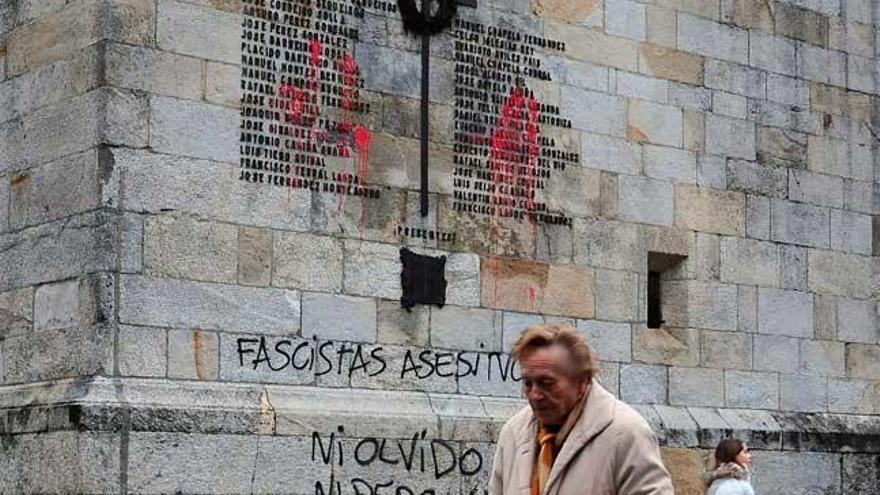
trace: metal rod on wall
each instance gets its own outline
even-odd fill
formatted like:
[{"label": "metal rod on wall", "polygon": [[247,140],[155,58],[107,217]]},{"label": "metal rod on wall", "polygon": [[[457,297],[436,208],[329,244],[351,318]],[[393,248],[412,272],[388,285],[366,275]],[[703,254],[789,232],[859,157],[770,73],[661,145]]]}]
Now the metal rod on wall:
[{"label": "metal rod on wall", "polygon": [[[421,109],[420,116],[421,138],[420,177],[420,213],[422,217],[427,217],[429,208],[428,193],[428,173],[429,149],[428,145],[429,133],[429,81],[430,33],[422,33],[421,38]],[[421,11],[426,20],[429,18],[431,0],[421,0]]]}]

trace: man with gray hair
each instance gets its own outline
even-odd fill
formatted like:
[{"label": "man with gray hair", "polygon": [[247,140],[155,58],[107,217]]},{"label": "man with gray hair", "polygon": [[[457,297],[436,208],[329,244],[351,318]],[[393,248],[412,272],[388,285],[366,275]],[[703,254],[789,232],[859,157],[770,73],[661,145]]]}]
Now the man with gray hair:
[{"label": "man with gray hair", "polygon": [[523,386],[528,405],[505,424],[498,439],[489,489],[490,495],[674,495],[673,485],[661,459],[658,445],[652,429],[639,414],[605,390],[594,378],[598,368],[586,342],[574,328],[559,323],[527,327],[513,346],[512,353],[521,365]]}]

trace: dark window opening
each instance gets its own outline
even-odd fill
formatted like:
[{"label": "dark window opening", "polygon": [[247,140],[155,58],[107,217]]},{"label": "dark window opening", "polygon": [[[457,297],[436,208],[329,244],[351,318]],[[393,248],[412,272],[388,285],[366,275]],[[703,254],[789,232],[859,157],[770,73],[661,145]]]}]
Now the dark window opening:
[{"label": "dark window opening", "polygon": [[664,281],[674,279],[682,262],[686,256],[663,253],[648,252],[648,270],[646,295],[647,299],[647,328],[660,328],[665,322],[663,317],[664,297]]}]

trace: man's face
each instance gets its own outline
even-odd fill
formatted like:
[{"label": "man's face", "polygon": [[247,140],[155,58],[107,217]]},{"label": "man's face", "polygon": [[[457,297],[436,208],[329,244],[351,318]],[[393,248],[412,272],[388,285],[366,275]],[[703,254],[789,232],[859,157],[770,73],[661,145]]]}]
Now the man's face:
[{"label": "man's face", "polygon": [[521,357],[522,378],[525,395],[534,413],[544,426],[558,426],[564,423],[570,411],[586,391],[588,385],[585,378],[574,373],[575,367],[569,350],[559,344],[535,349]]}]

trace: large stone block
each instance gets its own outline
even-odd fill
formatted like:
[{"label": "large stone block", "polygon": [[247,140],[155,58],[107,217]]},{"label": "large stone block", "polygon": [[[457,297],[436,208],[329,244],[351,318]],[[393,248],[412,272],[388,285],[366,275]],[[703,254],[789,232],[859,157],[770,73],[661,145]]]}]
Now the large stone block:
[{"label": "large stone block", "polygon": [[846,358],[847,376],[855,378],[865,378],[869,379],[880,380],[880,345],[864,344],[846,344]]},{"label": "large stone block", "polygon": [[201,103],[158,96],[153,96],[150,101],[150,145],[156,151],[164,153],[231,163],[237,162],[239,158],[239,144],[238,133],[240,118],[238,110]]},{"label": "large stone block", "polygon": [[668,81],[658,78],[616,70],[613,73],[612,81],[617,94],[632,98],[638,98],[662,104],[667,103],[668,93]]},{"label": "large stone block", "polygon": [[[650,44],[642,44],[639,48],[639,71],[652,76],[700,86],[703,82],[704,68],[703,57],[693,55],[688,53]],[[652,6],[648,6],[649,18]],[[649,38],[651,33],[651,26],[649,22]],[[672,35],[674,38],[674,25]]]},{"label": "large stone block", "polygon": [[[105,76],[108,83],[119,87],[190,100],[200,100],[202,96],[202,83],[205,71],[203,62],[195,58],[183,56],[168,52],[141,47],[118,44],[107,44],[105,54],[107,62]],[[240,69],[235,76],[240,77]]]},{"label": "large stone block", "polygon": [[0,172],[17,170],[68,156],[94,147],[101,143],[140,147],[147,145],[148,127],[147,123],[148,109],[146,99],[142,96],[126,91],[106,87],[41,108],[21,118],[0,125],[0,156],[4,157],[0,164]]},{"label": "large stone block", "polygon": [[662,309],[663,317],[669,326],[683,326],[719,330],[735,330],[737,325],[737,287],[733,285],[698,281],[669,281],[664,284],[663,291]]},{"label": "large stone block", "polygon": [[724,374],[722,370],[717,370],[697,368],[670,367],[669,372],[669,404],[674,405],[715,407],[724,406]]},{"label": "large stone block", "polygon": [[608,34],[619,36],[639,41],[645,40],[647,28],[646,7],[644,4],[626,0],[612,0],[605,3],[605,29]]},{"label": "large stone block", "polygon": [[706,112],[711,111],[712,103],[712,91],[701,86],[692,86],[687,84],[677,83],[670,83],[669,92],[669,104],[688,110]]},{"label": "large stone block", "polygon": [[798,353],[793,351],[797,347],[800,340],[790,337],[771,335],[761,335],[759,334],[754,336],[754,369],[760,371],[772,371],[784,373],[796,373],[799,369],[799,357]]},{"label": "large stone block", "polygon": [[145,273],[152,276],[232,283],[236,282],[238,243],[238,230],[234,225],[196,221],[188,217],[179,217],[165,215],[148,217],[145,222],[144,231],[144,265]]},{"label": "large stone block", "polygon": [[400,303],[396,301],[378,301],[377,315],[378,341],[382,343],[424,347],[429,344],[430,308],[425,306],[418,306],[407,309],[402,308]]},{"label": "large stone block", "polygon": [[[131,434],[128,449],[131,468],[128,473],[128,486],[130,490],[140,493],[184,492],[199,493],[216,493],[217,487],[236,492],[250,491],[255,478],[254,467],[259,458],[257,444],[263,437],[238,435],[214,435],[139,432]],[[308,454],[302,453],[302,459]],[[218,452],[225,453],[221,457]]]},{"label": "large stone block", "polygon": [[217,333],[195,329],[191,330],[169,330],[168,335],[168,378],[200,380],[216,380],[219,375],[220,358],[219,343],[219,337]]},{"label": "large stone block", "polygon": [[118,344],[117,364],[120,374],[124,376],[149,377],[166,377],[168,346],[168,338],[166,330],[146,327],[119,326],[118,335]]},{"label": "large stone block", "polygon": [[671,226],[674,219],[673,200],[673,184],[665,181],[641,177],[623,175],[618,178],[619,196],[619,212],[622,219],[634,222],[645,223],[664,226]]},{"label": "large stone block", "polygon": [[756,31],[751,31],[749,40],[750,60],[751,65],[767,71],[790,75],[795,75],[796,68],[795,43],[787,38],[767,34]]},{"label": "large stone block", "polygon": [[302,335],[308,337],[315,336],[322,339],[329,339],[359,342],[375,342],[377,337],[377,312],[376,301],[371,299],[320,293],[304,293],[302,297]]},{"label": "large stone block", "polygon": [[114,368],[113,337],[114,332],[110,326],[93,325],[86,327],[48,330],[44,330],[33,335],[22,335],[7,338],[2,344],[3,362],[2,380],[4,384],[12,384],[33,382],[98,374],[111,374]]},{"label": "large stone block", "polygon": [[113,163],[108,164],[99,150],[94,148],[78,154],[18,173],[12,176],[9,200],[9,228],[20,228],[50,221],[91,210],[101,205],[102,191],[113,187],[109,176]]},{"label": "large stone block", "polygon": [[[8,74],[17,75],[54,61],[71,58],[78,51],[101,40],[107,39],[132,44],[146,44],[153,41],[155,17],[155,4],[133,0],[114,0],[109,2],[75,2],[49,15],[33,16],[34,22],[19,27],[9,33],[6,45]],[[101,22],[105,19],[113,19],[114,22]]]},{"label": "large stone block", "polygon": [[31,286],[19,289],[13,290],[0,293],[0,338],[3,338],[30,333],[33,328],[34,306],[34,290]]},{"label": "large stone block", "polygon": [[740,119],[746,119],[748,112],[748,102],[747,97],[723,91],[713,91],[713,113],[729,117]]},{"label": "large stone block", "polygon": [[631,175],[637,175],[641,172],[642,158],[642,149],[640,144],[622,139],[584,132],[581,136],[581,162],[584,166],[600,170]]},{"label": "large stone block", "polygon": [[[124,174],[125,178],[120,185],[120,193],[126,209],[138,212],[155,213],[171,210],[187,213],[201,219],[211,220],[297,231],[308,230],[312,211],[311,191],[304,189],[293,189],[265,184],[251,184],[239,179],[240,171],[237,165],[130,150],[112,149],[116,173]],[[206,175],[213,180],[205,180]]]},{"label": "large stone block", "polygon": [[574,262],[579,265],[585,265],[614,270],[635,271],[641,272],[647,269],[647,258],[644,247],[641,232],[637,225],[620,222],[601,220],[582,220],[576,219],[574,223],[575,242],[574,247]]},{"label": "large stone block", "polygon": [[811,290],[820,294],[838,295],[864,299],[873,297],[876,289],[873,277],[876,263],[870,258],[831,251],[817,250],[809,250],[808,255],[808,285]]},{"label": "large stone block", "polygon": [[[84,280],[82,286],[79,279],[65,281],[42,285],[37,287],[33,294],[33,330],[60,329],[74,327],[81,324],[86,325],[93,319],[85,317],[87,292],[90,284]],[[81,311],[81,301],[83,306]]]},{"label": "large stone block", "polygon": [[863,300],[840,297],[837,302],[837,338],[842,341],[850,342],[877,343],[880,339],[880,332],[878,328],[877,302],[873,300]]},{"label": "large stone block", "polygon": [[876,410],[876,405],[880,404],[880,388],[875,380],[836,378],[829,378],[828,389],[828,411],[834,413],[859,414],[873,414]]},{"label": "large stone block", "polygon": [[712,115],[708,115],[706,121],[706,149],[708,153],[750,160],[754,160],[756,156],[755,131],[755,124],[748,121]]},{"label": "large stone block", "polygon": [[555,22],[547,22],[544,35],[548,38],[563,41],[566,46],[566,52],[569,57],[578,60],[621,69],[636,72],[638,63],[638,43],[634,41],[606,35],[602,32]]},{"label": "large stone block", "polygon": [[701,362],[700,366],[710,368],[752,370],[752,361],[753,335],[737,332],[726,332],[704,331],[701,334]]},{"label": "large stone block", "polygon": [[780,390],[779,394],[780,408],[787,411],[810,412],[823,412],[828,410],[828,379],[824,377],[806,377],[799,375],[780,375]]},{"label": "large stone block", "polygon": [[868,215],[840,210],[831,210],[831,249],[843,251],[848,253],[859,254],[868,256],[872,254],[872,217]]},{"label": "large stone block", "polygon": [[804,291],[808,290],[807,281],[807,249],[802,247],[787,245],[782,245],[780,253],[781,272],[780,275],[780,284],[781,288],[788,289],[800,290]]},{"label": "large stone block", "polygon": [[841,483],[841,493],[845,494],[860,495],[867,495],[875,491],[877,486],[880,486],[880,471],[877,467],[877,460],[876,455],[850,454],[842,454]]},{"label": "large stone block", "polygon": [[491,257],[482,259],[482,285],[481,294],[483,306],[516,311],[549,313],[574,317],[592,317],[594,313],[595,285],[595,276],[592,269],[580,266],[568,265],[549,265],[544,263]]},{"label": "large stone block", "polygon": [[722,237],[721,242],[721,260],[720,281],[730,283],[776,287],[779,281],[780,265],[780,259],[777,245],[772,243],[733,237]]},{"label": "large stone block", "polygon": [[109,493],[119,489],[120,441],[118,434],[74,431],[55,431],[11,436],[14,440],[0,459],[0,491],[7,493],[23,492],[32,493]]},{"label": "large stone block", "polygon": [[631,140],[642,141],[668,146],[679,147],[683,146],[683,116],[680,108],[659,104],[644,100],[630,99],[628,103],[626,112],[627,122],[627,135]]},{"label": "large stone block", "polygon": [[702,187],[707,187],[719,189],[726,189],[728,186],[728,180],[726,159],[721,156],[698,154],[697,173],[697,184]]},{"label": "large stone block", "polygon": [[609,68],[593,64],[570,60],[566,62],[565,73],[561,81],[565,83],[578,88],[595,90],[600,91],[608,91],[609,87]]},{"label": "large stone block", "polygon": [[266,289],[165,279],[154,279],[133,275],[121,276],[121,284],[119,318],[121,322],[136,325],[179,328],[197,328],[207,330],[216,329],[230,331],[235,330],[258,333],[287,334],[297,332],[300,320],[300,294],[294,290]]},{"label": "large stone block", "polygon": [[[241,97],[240,83],[241,75],[241,70],[238,66],[221,63],[207,62],[205,73],[205,100],[210,103],[236,108],[240,105]],[[442,129],[442,125],[435,126]],[[435,128],[433,124],[431,128]]]},{"label": "large stone block", "polygon": [[831,207],[841,208],[843,204],[843,180],[839,177],[817,174],[802,170],[791,170],[789,184],[789,200]]},{"label": "large stone block", "polygon": [[782,335],[805,338],[812,338],[814,334],[814,319],[813,298],[812,294],[798,291],[794,291],[759,288],[758,293],[758,331],[765,334]]},{"label": "large stone block", "polygon": [[[96,88],[101,84],[100,63],[104,44],[93,44],[65,59],[52,62],[36,68],[4,81],[0,85],[0,123],[25,115],[39,108],[73,98]],[[0,42],[0,59],[5,60],[6,46]]]},{"label": "large stone block", "polygon": [[774,241],[816,247],[828,247],[830,240],[830,213],[828,209],[799,203],[795,203],[774,198],[771,202],[771,237]]},{"label": "large stone block", "polygon": [[800,340],[800,359],[799,372],[803,374],[818,376],[845,376],[845,348],[844,343],[825,340]]},{"label": "large stone block", "polygon": [[737,330],[750,333],[757,333],[757,288],[748,286],[738,286],[737,291]]},{"label": "large stone block", "polygon": [[631,362],[633,357],[632,348],[632,330],[630,324],[605,322],[593,320],[577,320],[577,328],[600,359],[604,361]]},{"label": "large stone block", "polygon": [[725,22],[729,22],[741,27],[765,32],[772,33],[774,29],[774,12],[772,6],[759,0],[721,0],[721,20]]},{"label": "large stone block", "polygon": [[646,9],[647,27],[646,37],[648,42],[661,46],[671,48],[675,48],[677,39],[676,10],[660,5],[653,5],[649,4]]},{"label": "large stone block", "polygon": [[730,189],[760,196],[783,198],[787,195],[788,181],[788,174],[786,169],[769,166],[751,161],[739,160],[727,160],[728,185]]},{"label": "large stone block", "polygon": [[843,53],[830,50],[804,43],[798,44],[797,59],[798,76],[805,79],[821,83],[837,86],[846,86],[847,60]]},{"label": "large stone block", "polygon": [[810,106],[810,86],[808,82],[800,79],[776,74],[769,74],[767,81],[767,98],[772,101],[801,108],[806,108]]},{"label": "large stone block", "polygon": [[[622,97],[563,85],[561,89],[561,116],[571,120],[573,128],[580,130],[619,137],[626,137],[626,99]],[[594,110],[588,115],[576,110],[583,104]]]},{"label": "large stone block", "polygon": [[226,12],[172,0],[160,0],[158,6],[156,28],[156,43],[159,48],[165,50],[199,58],[235,64],[239,63],[241,53],[239,36],[230,36],[229,33],[240,33],[242,19],[238,13]]},{"label": "large stone block", "polygon": [[441,309],[431,308],[431,344],[438,348],[489,352],[502,350],[502,313],[496,311],[480,308],[466,308],[447,305]]},{"label": "large stone block", "polygon": [[65,279],[95,272],[111,270],[115,265],[116,216],[104,211],[99,211],[5,234],[0,237],[0,290]]},{"label": "large stone block", "polygon": [[770,230],[771,204],[770,199],[763,196],[751,196],[747,196],[746,219],[746,233],[748,237],[766,240],[770,240]]},{"label": "large stone block", "polygon": [[805,168],[807,161],[807,151],[808,135],[787,128],[759,126],[757,133],[757,156],[759,163],[766,166],[796,168]]},{"label": "large stone block", "polygon": [[271,282],[272,269],[273,235],[271,230],[251,227],[239,227],[238,232],[238,261],[237,280],[239,284],[247,285],[268,286]]},{"label": "large stone block", "polygon": [[744,64],[748,64],[748,31],[743,29],[714,22],[710,20],[686,14],[678,14],[677,30],[678,49],[718,59]]},{"label": "large stone block", "polygon": [[344,292],[348,294],[383,298],[388,299],[399,299],[401,295],[401,276],[402,266],[399,248],[393,245],[346,240],[344,244],[344,271],[343,284]]},{"label": "large stone block", "polygon": [[759,451],[754,454],[752,462],[756,465],[762,465],[761,475],[754,478],[753,483],[756,493],[819,493],[831,495],[842,495],[840,489],[841,479],[840,458],[839,454],[819,452],[783,452]]},{"label": "large stone block", "polygon": [[638,319],[639,311],[639,278],[637,273],[606,270],[601,269],[596,271],[596,317],[603,320],[620,321],[633,321]]},{"label": "large stone block", "polygon": [[698,366],[700,359],[700,342],[699,331],[686,328],[663,327],[658,329],[648,328],[643,325],[635,325],[633,329],[633,347],[632,352],[633,360],[645,363],[670,365],[675,366]]},{"label": "large stone block", "polygon": [[705,84],[707,88],[717,89],[751,98],[766,98],[767,74],[763,71],[748,67],[717,60],[709,60],[706,64]]},{"label": "large stone block", "polygon": [[676,215],[676,226],[687,229],[717,234],[742,236],[745,232],[745,196],[740,193],[715,190],[684,185],[677,185],[675,205]]},{"label": "large stone block", "polygon": [[644,161],[645,175],[659,179],[692,184],[696,184],[696,175],[697,163],[696,154],[692,152],[673,148],[648,145],[644,146]]},{"label": "large stone block", "polygon": [[779,377],[776,373],[733,371],[724,371],[725,379],[725,396],[727,406],[740,408],[779,409]]},{"label": "large stone block", "polygon": [[654,365],[630,364],[625,364],[620,366],[620,399],[626,402],[633,403],[663,404],[667,402],[667,367]]}]

